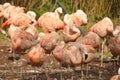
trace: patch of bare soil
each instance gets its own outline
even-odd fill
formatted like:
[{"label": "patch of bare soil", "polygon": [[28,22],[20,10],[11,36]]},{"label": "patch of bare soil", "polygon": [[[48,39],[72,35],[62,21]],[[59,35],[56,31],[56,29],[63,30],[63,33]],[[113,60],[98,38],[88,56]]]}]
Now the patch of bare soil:
[{"label": "patch of bare soil", "polygon": [[42,66],[38,67],[32,66],[29,60],[28,61],[27,53],[23,55],[17,54],[15,54],[15,58],[13,58],[13,54],[9,51],[10,46],[9,42],[5,41],[0,41],[0,48],[0,80],[109,80],[113,75],[117,74],[118,67],[120,67],[120,63],[117,61],[104,61],[102,66],[101,67],[101,62],[97,60],[88,64],[81,65],[76,67],[70,67],[70,68],[63,66],[61,66],[59,62],[55,60],[55,59],[52,55],[48,56],[46,55],[47,58],[46,59]]}]

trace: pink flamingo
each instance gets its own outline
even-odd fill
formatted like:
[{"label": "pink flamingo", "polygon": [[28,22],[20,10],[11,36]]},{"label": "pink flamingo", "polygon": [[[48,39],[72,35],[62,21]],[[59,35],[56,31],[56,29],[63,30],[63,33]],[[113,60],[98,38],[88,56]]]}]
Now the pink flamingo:
[{"label": "pink flamingo", "polygon": [[59,41],[60,39],[58,34],[54,31],[48,34],[44,34],[43,32],[42,36],[40,32],[40,40],[39,38],[40,42],[41,47],[43,47],[46,51],[50,51],[54,49]]},{"label": "pink flamingo", "polygon": [[81,44],[90,45],[95,48],[96,48],[100,46],[100,38],[97,34],[93,32],[90,32],[84,36],[79,37],[76,41],[77,42]]},{"label": "pink flamingo", "polygon": [[108,46],[110,49],[111,53],[115,56],[120,56],[120,33],[119,33],[114,37],[112,37],[109,41],[109,45]]},{"label": "pink flamingo", "polygon": [[82,25],[88,24],[87,23],[87,15],[81,10],[77,10],[76,12],[69,15],[70,14],[67,14],[69,18],[71,18],[74,24],[74,26],[79,27]]},{"label": "pink flamingo", "polygon": [[74,24],[71,18],[70,19],[68,14],[67,13],[64,17],[64,21],[66,25],[65,26],[63,30],[63,37],[65,42],[71,41],[75,41],[80,35],[80,30],[74,26]]},{"label": "pink flamingo", "polygon": [[[25,27],[26,29],[24,29],[25,31],[33,35],[35,40],[36,39],[38,38],[38,31],[35,26],[32,25],[28,27]],[[24,28],[24,27],[23,27],[23,28]]]},{"label": "pink flamingo", "polygon": [[3,6],[3,16],[7,19],[11,18],[11,17],[20,13],[24,13],[24,7],[21,7],[17,6],[17,7],[12,5],[9,3],[4,3]]},{"label": "pink flamingo", "polygon": [[23,14],[19,14],[15,15],[9,19],[4,23],[2,24],[2,28],[8,27],[12,24],[13,24],[18,27],[20,26],[24,26],[23,25],[28,27],[29,26],[30,26],[35,23],[34,22],[33,20],[29,15],[22,13]]},{"label": "pink flamingo", "polygon": [[48,33],[54,31],[58,29],[63,29],[64,28],[64,24],[62,20],[60,19],[59,14],[60,13],[62,13],[62,8],[60,7],[56,9],[55,12],[47,12],[40,16],[37,22],[36,21],[36,25],[41,26],[43,29],[44,33]]},{"label": "pink flamingo", "polygon": [[112,34],[113,30],[113,24],[111,20],[109,19],[111,18],[106,17],[104,18],[100,21],[96,23],[96,24],[91,27],[89,31],[91,31],[97,33],[100,37],[104,37],[108,34]]},{"label": "pink flamingo", "polygon": [[80,44],[76,42],[68,42],[66,45],[64,42],[60,42],[55,48],[53,51],[53,55],[55,58],[57,60],[61,63],[59,64],[65,63],[63,64],[67,64],[69,69],[70,69],[70,65],[77,66],[77,65],[81,65],[82,68],[82,64],[91,62],[92,61],[97,58],[99,57],[95,54],[95,49],[89,45],[86,45]]},{"label": "pink flamingo", "polygon": [[95,49],[92,47],[88,45],[78,44],[80,43],[74,42],[70,42],[66,44],[64,42],[60,42],[62,43],[58,44],[58,46],[55,46],[57,47],[53,50],[53,54],[56,59],[61,62],[64,63],[71,65],[79,65],[83,63],[87,63],[92,61],[92,60],[96,58],[96,54],[93,53],[95,53]]},{"label": "pink flamingo", "polygon": [[45,57],[45,50],[39,45],[41,44],[39,44],[35,46],[29,51],[28,56],[33,65],[39,66],[43,64]]},{"label": "pink flamingo", "polygon": [[13,25],[11,25],[8,31],[8,36],[9,34],[12,44],[12,50],[16,52],[17,51],[25,51],[27,49],[32,48],[30,47],[34,46],[40,42],[36,39],[34,37],[32,34],[21,29],[20,28]]}]

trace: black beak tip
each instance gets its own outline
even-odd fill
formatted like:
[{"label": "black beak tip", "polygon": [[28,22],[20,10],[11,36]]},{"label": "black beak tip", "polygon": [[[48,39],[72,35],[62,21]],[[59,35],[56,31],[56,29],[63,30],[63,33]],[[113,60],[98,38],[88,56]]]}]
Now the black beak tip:
[{"label": "black beak tip", "polygon": [[33,24],[34,22],[35,21],[31,21],[30,24]]}]

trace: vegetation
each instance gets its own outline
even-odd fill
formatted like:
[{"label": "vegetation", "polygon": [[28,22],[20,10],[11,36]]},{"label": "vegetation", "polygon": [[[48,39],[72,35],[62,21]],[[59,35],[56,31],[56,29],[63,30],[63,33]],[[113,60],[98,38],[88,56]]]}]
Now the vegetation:
[{"label": "vegetation", "polygon": [[31,10],[35,11],[37,14],[37,20],[39,16],[44,13],[48,11],[52,11],[56,8],[58,7],[57,2],[60,2],[61,4],[68,13],[70,13],[74,12],[78,9],[82,9],[88,16],[88,22],[89,22],[87,26],[83,28],[85,28],[85,30],[89,28],[91,26],[96,22],[103,18],[103,17],[107,16],[111,18],[115,26],[118,25],[119,25],[120,17],[120,0],[2,0],[0,3],[1,4],[6,3],[4,2],[9,2],[13,5],[26,7],[25,8],[26,11]]}]

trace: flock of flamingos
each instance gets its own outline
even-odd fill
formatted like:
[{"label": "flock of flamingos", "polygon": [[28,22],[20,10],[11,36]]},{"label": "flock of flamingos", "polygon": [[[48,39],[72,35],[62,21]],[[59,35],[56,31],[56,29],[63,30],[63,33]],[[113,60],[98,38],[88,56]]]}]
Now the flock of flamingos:
[{"label": "flock of flamingos", "polygon": [[[96,50],[98,48],[101,46],[100,42],[101,38],[105,38],[107,35],[111,35],[108,46],[113,56],[118,57],[116,56],[120,56],[120,26],[113,27],[114,26],[110,18],[106,17],[101,20],[95,24],[86,32],[84,36],[81,35],[80,27],[87,24],[88,23],[87,19],[87,15],[81,10],[80,9],[75,12],[71,14],[66,14],[65,13],[63,21],[58,14],[62,14],[62,9],[63,8],[59,7],[53,12],[47,12],[41,15],[37,21],[36,18],[36,13],[33,11],[29,11],[25,12],[24,7],[16,6],[14,6],[9,3],[5,3],[0,5],[0,17],[3,17],[7,20],[2,24],[1,28],[3,29],[7,27],[8,31],[7,33],[11,41],[11,49],[14,54],[17,53],[23,52],[29,49],[28,56],[29,60],[30,58],[31,63],[37,66],[42,64],[43,63],[45,59],[45,55],[50,54],[52,54],[55,58],[57,60],[61,63],[64,63],[70,65],[81,65],[81,64],[90,62],[95,59],[98,58],[99,55]],[[43,32],[38,33],[38,27],[41,27],[43,30]],[[61,31],[60,35],[57,31]],[[120,75],[120,70],[119,73]]]}]

